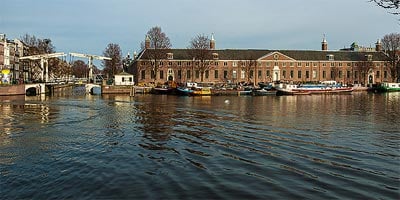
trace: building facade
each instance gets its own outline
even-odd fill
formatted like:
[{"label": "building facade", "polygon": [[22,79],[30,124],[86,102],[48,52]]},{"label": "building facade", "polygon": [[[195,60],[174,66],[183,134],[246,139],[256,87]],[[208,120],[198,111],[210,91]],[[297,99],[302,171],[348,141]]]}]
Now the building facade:
[{"label": "building facade", "polygon": [[134,61],[128,71],[135,75],[135,82],[144,85],[151,83],[163,83],[169,81],[174,81],[179,83],[192,82],[225,83],[240,83],[249,82],[253,83],[264,82],[316,82],[330,80],[334,80],[341,83],[350,84],[366,84],[392,81],[390,66],[388,66],[389,60],[387,56],[382,50],[382,45],[379,40],[374,49],[353,50],[349,49],[337,51],[332,51],[328,50],[328,44],[325,37],[321,44],[321,50],[257,50],[223,49],[219,50],[215,49],[215,41],[213,36],[210,41],[210,55],[205,68],[202,62],[191,57],[190,49],[170,49],[164,50],[163,56],[157,60],[158,64],[157,70],[154,70],[154,64],[155,60],[150,56],[154,50],[147,47],[135,57]]},{"label": "building facade", "polygon": [[28,72],[22,67],[22,63],[20,63],[19,58],[22,57],[27,50],[28,47],[21,41],[17,39],[11,40],[7,39],[5,34],[0,34],[0,74],[2,81],[0,82],[9,84],[10,83],[16,83],[19,81],[23,81],[24,77],[28,77],[27,74]]}]

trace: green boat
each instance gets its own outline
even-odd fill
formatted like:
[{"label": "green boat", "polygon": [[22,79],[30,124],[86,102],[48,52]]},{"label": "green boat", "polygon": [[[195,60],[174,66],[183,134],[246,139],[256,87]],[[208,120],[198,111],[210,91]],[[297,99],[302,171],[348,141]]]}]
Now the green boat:
[{"label": "green boat", "polygon": [[374,87],[369,88],[369,91],[376,92],[400,92],[400,83],[388,83],[384,82],[386,83],[382,83]]}]

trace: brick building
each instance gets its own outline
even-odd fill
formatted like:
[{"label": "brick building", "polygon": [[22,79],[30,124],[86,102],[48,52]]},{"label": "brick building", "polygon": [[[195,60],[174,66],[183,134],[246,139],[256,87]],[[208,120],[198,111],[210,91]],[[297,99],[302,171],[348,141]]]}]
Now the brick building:
[{"label": "brick building", "polygon": [[329,80],[334,80],[341,83],[360,84],[386,82],[391,81],[391,73],[388,64],[388,57],[382,50],[382,45],[380,41],[377,42],[375,48],[352,48],[335,51],[328,50],[328,44],[325,37],[321,44],[321,50],[282,50],[230,49],[215,49],[215,41],[213,36],[210,41],[210,58],[207,62],[209,63],[208,67],[201,73],[198,60],[193,59],[188,49],[170,49],[164,50],[163,56],[156,61],[160,63],[158,69],[155,73],[152,66],[154,62],[150,55],[154,49],[149,48],[149,45],[135,57],[134,61],[128,70],[131,73],[135,75],[135,82],[141,84],[145,84],[153,82],[162,83],[171,80],[179,83],[192,82],[227,83],[250,82],[254,83],[263,82],[283,81],[294,82],[315,82]]},{"label": "brick building", "polygon": [[[23,77],[28,77],[27,74],[27,70],[24,70],[21,63],[20,64],[19,58],[22,57],[27,50],[29,48],[23,42],[17,39],[11,40],[7,39],[5,34],[0,34],[0,73],[7,71],[9,78],[9,82],[14,82],[18,80],[22,80],[25,78]],[[4,74],[1,75],[4,76]]]}]

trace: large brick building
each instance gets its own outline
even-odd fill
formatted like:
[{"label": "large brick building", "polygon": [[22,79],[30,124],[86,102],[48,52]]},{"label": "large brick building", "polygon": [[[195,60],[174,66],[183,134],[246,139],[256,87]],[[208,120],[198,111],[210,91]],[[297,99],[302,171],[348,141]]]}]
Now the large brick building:
[{"label": "large brick building", "polygon": [[199,65],[199,61],[192,57],[189,49],[167,49],[157,61],[160,64],[156,73],[153,69],[154,61],[151,56],[152,51],[157,51],[148,47],[149,45],[135,57],[134,61],[128,70],[131,73],[135,75],[135,82],[140,84],[157,83],[163,83],[170,80],[180,83],[193,82],[228,83],[249,82],[257,83],[262,82],[284,81],[303,82],[315,82],[327,80],[335,80],[338,82],[350,84],[362,84],[392,81],[391,72],[388,65],[388,57],[382,50],[382,45],[380,41],[377,42],[375,48],[351,48],[334,51],[328,50],[328,43],[324,37],[321,46],[321,50],[275,50],[235,49],[215,49],[215,41],[213,36],[210,41],[210,55],[212,55],[208,61],[209,64],[202,74]]},{"label": "large brick building", "polygon": [[[11,40],[7,39],[5,34],[0,34],[0,73],[1,83],[6,83],[4,82],[10,83],[25,80],[27,80],[28,76],[28,70],[24,68],[20,62],[19,58],[22,57],[28,48],[23,42],[17,39]],[[3,79],[7,75],[9,80]]]}]

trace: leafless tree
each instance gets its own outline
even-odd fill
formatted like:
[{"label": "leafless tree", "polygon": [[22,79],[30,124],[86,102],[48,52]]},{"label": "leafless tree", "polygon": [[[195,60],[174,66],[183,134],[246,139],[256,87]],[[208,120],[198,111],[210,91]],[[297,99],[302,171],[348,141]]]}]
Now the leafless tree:
[{"label": "leafless tree", "polygon": [[27,45],[28,45],[29,49],[27,53],[28,54],[23,56],[31,55],[44,54],[53,53],[55,52],[55,48],[53,44],[52,43],[51,39],[44,39],[36,38],[36,36],[27,34],[24,35],[20,37],[20,39],[23,42]]},{"label": "leafless tree", "polygon": [[382,40],[382,45],[383,49],[387,54],[388,55],[390,60],[389,61],[388,66],[390,70],[392,81],[397,81],[400,77],[400,57],[399,53],[400,49],[400,33],[392,33],[384,36]]},{"label": "leafless tree", "polygon": [[73,75],[78,78],[82,78],[87,77],[88,70],[88,66],[87,65],[84,61],[81,60],[77,60],[72,63],[72,75]]},{"label": "leafless tree", "polygon": [[201,83],[204,79],[204,75],[205,71],[210,70],[211,66],[212,57],[212,53],[210,47],[210,41],[208,37],[202,34],[200,34],[190,40],[190,44],[188,48],[189,49],[189,53],[195,63],[195,67],[200,73]]},{"label": "leafless tree", "polygon": [[389,10],[389,12],[395,15],[399,15],[400,13],[399,9],[400,5],[400,0],[370,0],[370,2],[374,2],[379,6],[385,9]]},{"label": "leafless tree", "polygon": [[[152,69],[154,76],[154,81],[156,81],[157,77],[157,73],[159,69],[159,62],[166,54],[168,49],[170,49],[172,45],[171,46],[170,40],[164,32],[162,32],[161,27],[156,26],[152,28],[147,32],[146,40],[147,39],[151,40],[150,41],[150,49],[146,49],[149,56],[152,62],[150,62],[152,67]],[[142,49],[146,48],[143,42],[142,45]]]},{"label": "leafless tree", "polygon": [[103,53],[103,56],[111,58],[113,60],[104,60],[103,59],[102,64],[104,68],[104,74],[105,72],[108,76],[108,78],[110,78],[114,76],[116,74],[122,71],[122,52],[120,47],[118,44],[110,43],[106,48]]}]

